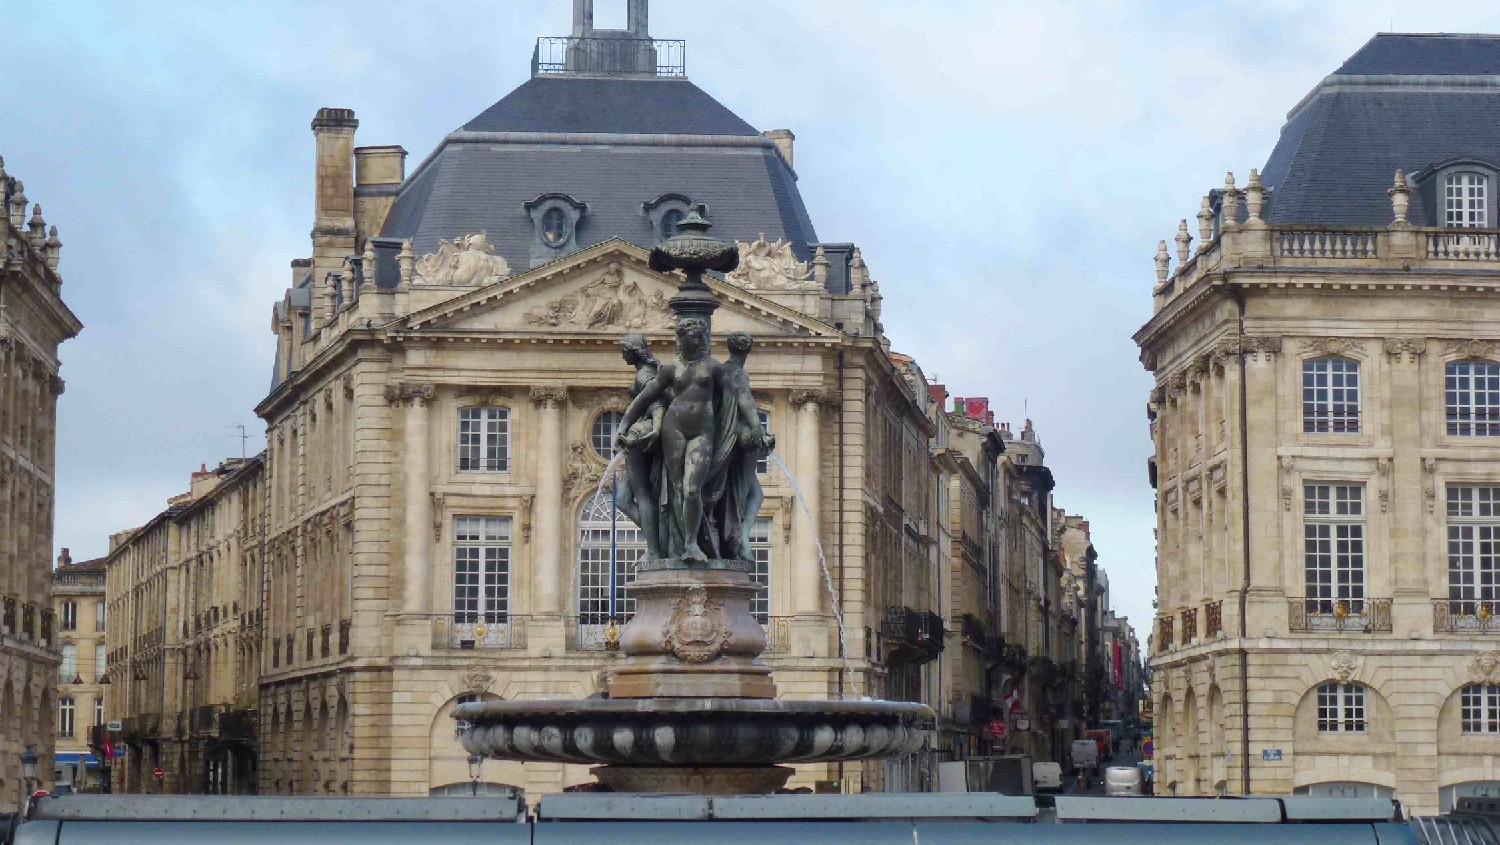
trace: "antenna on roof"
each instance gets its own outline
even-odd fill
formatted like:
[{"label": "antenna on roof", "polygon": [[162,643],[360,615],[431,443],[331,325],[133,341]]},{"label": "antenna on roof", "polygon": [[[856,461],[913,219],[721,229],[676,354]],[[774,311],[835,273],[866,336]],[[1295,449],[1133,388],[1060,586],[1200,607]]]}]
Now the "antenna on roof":
[{"label": "antenna on roof", "polygon": [[246,446],[249,436],[244,425],[230,425],[229,428],[238,430],[238,434],[230,435],[237,437],[241,440],[241,459],[246,459]]}]

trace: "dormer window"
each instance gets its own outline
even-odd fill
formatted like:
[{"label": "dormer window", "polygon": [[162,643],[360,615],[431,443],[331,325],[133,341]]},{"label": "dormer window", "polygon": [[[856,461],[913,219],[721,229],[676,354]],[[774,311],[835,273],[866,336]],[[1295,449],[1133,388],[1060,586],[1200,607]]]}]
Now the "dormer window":
[{"label": "dormer window", "polygon": [[544,241],[551,247],[558,248],[566,244],[570,231],[570,227],[567,215],[561,208],[554,207],[547,210],[543,216],[542,225]]},{"label": "dormer window", "polygon": [[1470,228],[1486,228],[1488,224],[1488,174],[1472,170],[1460,170],[1447,173],[1444,177],[1444,223],[1447,227]]},{"label": "dormer window", "polygon": [[547,193],[527,202],[524,206],[536,231],[530,251],[531,267],[537,267],[556,260],[579,249],[578,232],[580,223],[588,209],[588,205],[562,193]]},{"label": "dormer window", "polygon": [[659,244],[677,234],[677,224],[683,220],[694,206],[693,200],[685,195],[677,193],[667,193],[641,205],[643,210],[649,218],[655,242]]}]

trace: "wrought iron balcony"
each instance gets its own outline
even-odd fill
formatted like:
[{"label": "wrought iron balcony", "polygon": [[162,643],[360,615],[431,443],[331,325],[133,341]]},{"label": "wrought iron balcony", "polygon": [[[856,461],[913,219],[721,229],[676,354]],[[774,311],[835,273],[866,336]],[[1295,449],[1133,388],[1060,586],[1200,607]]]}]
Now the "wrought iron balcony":
[{"label": "wrought iron balcony", "polygon": [[191,712],[190,731],[193,735],[213,735],[218,728],[220,707],[212,705],[207,705],[194,708]]},{"label": "wrought iron balcony", "polygon": [[1306,598],[1288,600],[1289,621],[1288,630],[1293,633],[1387,633],[1392,632],[1391,599],[1329,599]]},{"label": "wrought iron balcony", "polygon": [[1180,633],[1180,645],[1188,647],[1198,636],[1198,612],[1195,607],[1182,611],[1182,627]]},{"label": "wrought iron balcony", "polygon": [[1434,602],[1434,633],[1500,633],[1500,600],[1447,600]]},{"label": "wrought iron balcony", "polygon": [[532,76],[566,74],[685,77],[685,41],[654,39],[602,37],[543,37],[538,39],[533,57]]},{"label": "wrought iron balcony", "polygon": [[1205,606],[1205,626],[1204,637],[1213,638],[1223,635],[1222,619],[1223,601],[1208,602]]},{"label": "wrought iron balcony", "polygon": [[1156,652],[1167,652],[1173,643],[1175,617],[1169,615],[1158,618],[1158,635],[1155,641]]},{"label": "wrought iron balcony", "polygon": [[219,738],[226,740],[252,741],[256,738],[258,723],[258,713],[253,709],[238,709],[222,711],[218,717]]},{"label": "wrought iron balcony", "polygon": [[526,625],[524,619],[510,616],[469,614],[452,614],[433,618],[433,635],[432,646],[434,650],[509,649],[525,648],[526,643]]}]

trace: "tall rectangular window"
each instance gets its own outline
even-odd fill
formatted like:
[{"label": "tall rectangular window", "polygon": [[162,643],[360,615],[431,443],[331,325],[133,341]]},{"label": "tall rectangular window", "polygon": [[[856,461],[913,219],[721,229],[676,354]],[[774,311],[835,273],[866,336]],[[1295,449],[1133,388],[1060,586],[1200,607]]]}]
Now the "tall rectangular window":
[{"label": "tall rectangular window", "polygon": [[77,629],[77,604],[72,600],[65,600],[61,606],[61,610],[60,629],[64,631],[72,631]]},{"label": "tall rectangular window", "polygon": [[104,724],[104,702],[102,694],[95,698],[94,703],[94,715],[92,725],[96,727]]},{"label": "tall rectangular window", "polygon": [[62,683],[71,683],[73,678],[78,675],[77,654],[77,645],[72,643],[62,645],[61,652],[62,658],[59,670],[59,677]]},{"label": "tall rectangular window", "polygon": [[1482,603],[1493,602],[1500,597],[1500,486],[1486,485],[1450,485],[1447,489],[1447,522],[1449,595],[1452,613],[1468,616],[1477,614]]},{"label": "tall rectangular window", "polygon": [[1487,175],[1477,172],[1457,172],[1445,176],[1445,226],[1452,227],[1482,228],[1487,226]]},{"label": "tall rectangular window", "polygon": [[1500,436],[1500,365],[1487,361],[1454,361],[1447,365],[1445,373],[1445,407],[1448,434],[1456,436]]},{"label": "tall rectangular window", "polygon": [[74,735],[76,707],[73,697],[65,696],[60,699],[59,708],[58,734],[60,738],[72,738]]},{"label": "tall rectangular window", "polygon": [[751,611],[758,623],[768,626],[770,617],[770,578],[772,545],[771,540],[772,520],[768,518],[758,518],[753,525],[749,536],[750,546],[755,566],[751,575],[761,588],[751,602]]},{"label": "tall rectangular window", "polygon": [[[770,471],[770,464],[769,455],[758,458],[756,465],[756,472],[760,475],[767,475]],[[760,424],[763,430],[770,435],[770,417],[769,413],[763,410],[757,410],[757,416]]]},{"label": "tall rectangular window", "polygon": [[496,407],[471,407],[459,409],[458,466],[459,471],[507,472],[509,468],[509,428],[508,409]]},{"label": "tall rectangular window", "polygon": [[637,562],[645,557],[645,541],[641,530],[622,513],[615,514],[612,502],[601,498],[585,504],[579,523],[578,602],[579,624],[591,626],[606,625],[610,618],[610,602],[611,558],[614,562],[614,608],[617,620],[623,624],[633,616],[635,601],[625,588],[635,580]]},{"label": "tall rectangular window", "polygon": [[106,619],[106,603],[102,601],[95,602],[95,632],[104,632]]},{"label": "tall rectangular window", "polygon": [[1342,358],[1321,358],[1303,361],[1303,409],[1304,431],[1310,433],[1359,433],[1360,427],[1359,363]]},{"label": "tall rectangular window", "polygon": [[510,519],[501,517],[460,516],[455,518],[454,537],[454,582],[453,617],[455,623],[502,623],[508,621],[510,551],[511,547]]},{"label": "tall rectangular window", "polygon": [[1318,687],[1318,729],[1320,733],[1364,733],[1367,727],[1365,689],[1361,684],[1324,683]]},{"label": "tall rectangular window", "polygon": [[95,650],[93,674],[97,681],[102,679],[106,672],[106,656],[105,645],[102,641],[96,644]]},{"label": "tall rectangular window", "polygon": [[1305,588],[1310,612],[1333,613],[1338,602],[1343,601],[1349,613],[1362,613],[1365,589],[1363,485],[1353,484],[1309,484],[1304,485],[1304,546]]}]

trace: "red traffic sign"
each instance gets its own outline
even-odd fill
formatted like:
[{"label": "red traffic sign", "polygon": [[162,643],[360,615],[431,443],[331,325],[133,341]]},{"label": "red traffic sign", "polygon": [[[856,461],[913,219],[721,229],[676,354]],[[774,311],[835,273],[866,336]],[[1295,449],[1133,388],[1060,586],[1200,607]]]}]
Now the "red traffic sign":
[{"label": "red traffic sign", "polygon": [[164,779],[165,773],[164,769],[158,767],[153,770],[152,774],[155,779],[160,780]]}]

